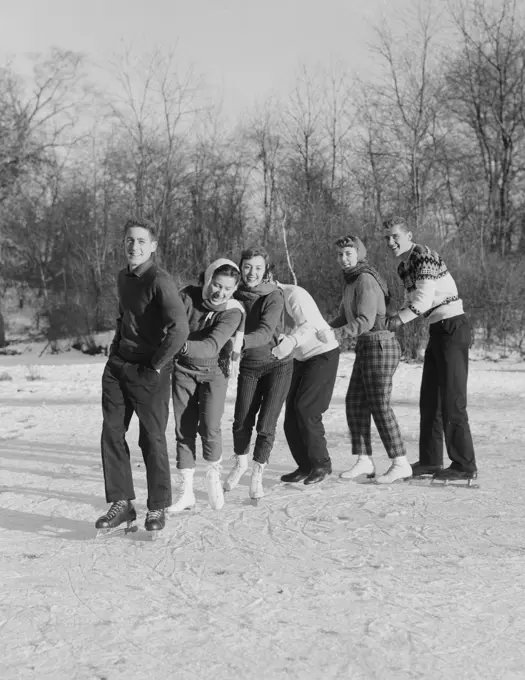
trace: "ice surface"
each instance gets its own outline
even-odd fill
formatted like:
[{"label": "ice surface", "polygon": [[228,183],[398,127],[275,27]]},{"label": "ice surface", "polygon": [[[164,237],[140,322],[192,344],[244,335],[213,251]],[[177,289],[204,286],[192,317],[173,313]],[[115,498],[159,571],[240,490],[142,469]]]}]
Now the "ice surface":
[{"label": "ice surface", "polygon": [[[139,531],[96,539],[95,520],[105,509],[99,447],[101,421],[100,386],[103,358],[33,358],[40,380],[28,380],[28,358],[0,358],[0,370],[10,374],[13,380],[0,382],[0,675],[3,680],[121,680],[348,679],[511,680],[525,677],[525,495],[523,475],[525,364],[473,360],[470,373],[469,411],[480,470],[478,490],[399,483],[390,487],[339,481],[337,474],[352,465],[344,414],[344,399],[354,354],[342,356],[334,397],[325,422],[335,473],[320,486],[280,485],[279,476],[294,469],[280,424],[275,448],[264,476],[265,496],[255,508],[248,498],[249,472],[226,498],[224,509],[215,512],[207,505],[204,462],[199,457],[196,475],[197,510],[172,517],[156,542],[142,529],[146,510],[144,468],[137,445],[138,427],[134,419],[129,433],[136,484]],[[418,401],[421,366],[402,364],[395,377],[394,403],[412,462],[417,459]],[[224,422],[225,458],[230,454],[234,391],[230,389]],[[375,460],[380,474],[389,463],[374,429]],[[169,448],[174,460],[173,420],[169,422]],[[224,460],[223,479],[234,461]]]}]

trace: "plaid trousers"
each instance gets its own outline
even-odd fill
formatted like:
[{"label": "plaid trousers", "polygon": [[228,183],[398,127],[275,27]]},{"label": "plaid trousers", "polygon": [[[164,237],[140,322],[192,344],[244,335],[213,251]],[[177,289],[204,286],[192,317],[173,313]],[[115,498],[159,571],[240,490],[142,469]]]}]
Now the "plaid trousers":
[{"label": "plaid trousers", "polygon": [[406,455],[406,451],[398,423],[390,403],[393,376],[400,361],[401,351],[398,340],[392,332],[382,331],[368,335],[362,336],[357,340],[356,357],[346,397],[346,415],[352,443],[352,454],[357,455],[372,455],[371,436],[371,416],[374,421],[389,458],[393,458]]}]

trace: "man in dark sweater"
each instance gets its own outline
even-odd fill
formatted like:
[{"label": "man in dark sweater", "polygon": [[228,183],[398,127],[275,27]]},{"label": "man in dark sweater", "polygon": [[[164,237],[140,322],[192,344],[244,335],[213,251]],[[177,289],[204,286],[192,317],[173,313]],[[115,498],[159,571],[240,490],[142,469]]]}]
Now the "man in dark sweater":
[{"label": "man in dark sweater", "polygon": [[137,414],[140,429],[139,442],[146,469],[148,492],[145,528],[151,531],[163,530],[165,523],[164,511],[172,502],[170,470],[165,433],[169,414],[170,382],[174,355],[179,352],[187,338],[189,330],[186,313],[175,284],[170,275],[158,267],[152,258],[157,246],[155,225],[144,219],[131,219],[124,226],[124,243],[128,266],[118,274],[119,313],[116,331],[102,379],[102,398],[103,424],[101,448],[107,502],[113,503],[108,512],[97,520],[96,528],[109,530],[127,521],[128,529],[136,518],[136,511],[131,501],[135,499],[129,449],[125,437],[133,412]]}]

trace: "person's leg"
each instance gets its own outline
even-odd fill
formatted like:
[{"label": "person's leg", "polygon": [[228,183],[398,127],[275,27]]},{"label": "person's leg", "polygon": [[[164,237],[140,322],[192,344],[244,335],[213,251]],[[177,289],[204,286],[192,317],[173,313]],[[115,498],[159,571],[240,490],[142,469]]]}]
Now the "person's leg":
[{"label": "person's leg", "polygon": [[199,433],[202,441],[203,455],[208,464],[208,468],[206,476],[206,484],[210,506],[217,511],[224,505],[224,498],[221,480],[222,441],[221,420],[223,415],[228,385],[228,378],[221,373],[212,380],[201,384],[199,388],[200,400]]},{"label": "person's leg", "polygon": [[316,356],[306,361],[300,388],[297,393],[295,401],[296,409],[311,469],[331,471],[331,462],[327,447],[322,417],[328,408],[331,400],[336,378],[339,359],[339,350],[335,349],[329,352]]},{"label": "person's leg", "polygon": [[371,415],[364,388],[363,377],[364,346],[362,340],[358,340],[356,348],[356,354],[352,372],[345,400],[346,416],[352,447],[352,455],[356,456],[355,462],[352,468],[341,473],[340,478],[347,480],[354,479],[365,475],[369,478],[375,477],[375,467],[372,457],[371,434]]},{"label": "person's leg", "polygon": [[397,419],[391,405],[391,396],[393,385],[393,376],[399,363],[401,355],[401,350],[396,337],[393,335],[388,338],[370,338],[367,342],[367,353],[365,365],[363,372],[364,386],[368,403],[378,432],[389,458],[394,458],[406,456],[406,451]]},{"label": "person's leg", "polygon": [[252,434],[258,412],[261,404],[262,396],[260,381],[261,372],[255,370],[245,369],[241,368],[238,380],[236,403],[235,401],[234,421],[232,429],[233,434],[234,450],[237,455],[244,455],[248,453]]},{"label": "person's leg", "polygon": [[122,383],[122,370],[125,363],[117,357],[110,357],[104,369],[102,380],[102,401],[103,423],[101,439],[101,451],[104,476],[106,498],[107,502],[135,499],[129,448],[125,438],[133,412],[133,406],[127,395]]},{"label": "person's leg", "polygon": [[471,329],[465,314],[442,321],[437,338],[437,353],[441,376],[440,390],[445,442],[448,455],[452,463],[451,468],[469,473],[475,473],[477,469],[473,444],[467,411],[468,356],[471,339]]},{"label": "person's leg", "polygon": [[[292,456],[297,466],[297,476],[294,471],[288,475],[283,476],[287,478],[292,477],[290,481],[300,481],[308,475],[311,469],[306,440],[304,439],[299,420],[299,413],[296,401],[302,390],[303,377],[307,368],[307,362],[302,362],[294,360],[292,379],[286,401],[284,423],[284,432]],[[289,481],[288,478],[282,481]]]},{"label": "person's leg", "polygon": [[196,448],[196,441],[199,419],[199,384],[194,377],[176,368],[172,376],[172,397],[175,426],[177,461],[177,469],[191,469],[195,468]]},{"label": "person's leg", "polygon": [[257,421],[257,436],[254,448],[253,460],[263,465],[267,463],[273,446],[278,418],[289,391],[293,370],[293,361],[287,361],[284,363],[280,363],[265,372],[259,382],[262,395],[262,401]]},{"label": "person's leg", "polygon": [[261,404],[262,396],[260,381],[261,371],[254,369],[248,369],[241,365],[237,386],[237,396],[235,404],[234,421],[232,430],[235,456],[235,464],[224,483],[224,491],[232,491],[238,484],[248,467],[248,456],[251,438],[257,415]]},{"label": "person's leg", "polygon": [[219,461],[222,457],[222,439],[221,422],[224,411],[228,385],[228,379],[221,374],[208,382],[201,383],[199,387],[199,424],[198,428],[202,441],[203,456],[206,461],[211,463]]},{"label": "person's leg", "polygon": [[359,456],[372,456],[371,435],[371,415],[364,388],[363,377],[364,347],[362,341],[358,341],[356,349],[356,354],[348,389],[345,398],[346,418],[350,434],[352,449],[352,455]]},{"label": "person's leg", "polygon": [[385,337],[373,336],[367,339],[365,368],[363,369],[365,390],[372,415],[382,442],[392,463],[388,471],[377,478],[376,483],[385,484],[412,477],[413,472],[406,456],[406,451],[398,423],[391,405],[392,379],[399,362],[401,354],[400,346],[394,334]]},{"label": "person's leg", "polygon": [[416,467],[430,472],[439,470],[443,465],[443,437],[442,416],[440,394],[440,374],[436,352],[435,328],[436,324],[431,324],[430,329],[430,338],[425,352],[419,401],[420,415],[419,460],[414,469],[416,473]]},{"label": "person's leg", "polygon": [[126,386],[139,420],[139,445],[142,451],[146,471],[148,490],[147,508],[151,511],[159,510],[171,506],[172,498],[170,469],[166,438],[166,430],[169,413],[169,409],[171,368],[164,368],[159,375],[154,369],[144,366],[133,364],[126,364]]}]

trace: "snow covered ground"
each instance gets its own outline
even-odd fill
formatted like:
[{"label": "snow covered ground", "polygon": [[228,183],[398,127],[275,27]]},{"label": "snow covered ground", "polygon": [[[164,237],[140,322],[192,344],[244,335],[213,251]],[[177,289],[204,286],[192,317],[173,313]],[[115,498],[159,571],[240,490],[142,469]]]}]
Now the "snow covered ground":
[{"label": "snow covered ground", "polygon": [[[325,421],[335,473],[321,486],[281,485],[279,475],[294,469],[281,428],[265,479],[266,496],[257,508],[248,502],[248,474],[218,513],[207,505],[202,458],[197,465],[197,511],[170,519],[161,539],[152,543],[143,528],[145,509],[145,480],[135,419],[130,430],[140,528],[136,533],[95,539],[94,521],[105,507],[99,450],[101,374],[105,360],[72,352],[52,357],[34,352],[0,359],[0,661],[1,679],[114,680],[352,679],[508,680],[525,678],[525,493],[523,479],[525,363],[481,360],[471,362],[469,409],[480,471],[480,490],[398,484],[391,487],[340,481],[337,474],[351,465],[344,413],[344,397],[354,354],[343,355],[333,400]],[[394,400],[411,461],[417,460],[418,400],[421,366],[402,364],[396,374]],[[224,422],[225,455],[230,455],[234,392],[230,392]],[[375,435],[379,472],[388,467],[387,457]],[[169,423],[169,444],[174,457],[173,422]]]}]

